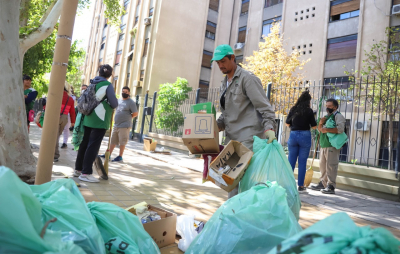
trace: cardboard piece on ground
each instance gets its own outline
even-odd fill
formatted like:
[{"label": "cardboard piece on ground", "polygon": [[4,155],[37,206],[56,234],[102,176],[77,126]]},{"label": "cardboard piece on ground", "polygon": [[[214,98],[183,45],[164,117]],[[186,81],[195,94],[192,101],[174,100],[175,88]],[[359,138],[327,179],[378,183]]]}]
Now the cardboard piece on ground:
[{"label": "cardboard piece on ground", "polygon": [[160,250],[161,254],[181,254],[185,253],[178,249],[178,244],[174,243],[174,244],[166,246],[162,248],[160,248]]},{"label": "cardboard piece on ground", "polygon": [[157,144],[158,143],[151,138],[144,138],[143,143],[144,141],[144,151],[155,151]]},{"label": "cardboard piece on ground", "polygon": [[[253,152],[239,142],[237,141],[230,141],[228,144],[218,156],[210,165],[207,180],[211,181],[222,189],[228,192],[233,190],[237,186],[244,175],[253,155]],[[226,166],[226,164],[230,166],[231,170],[226,174],[218,175],[219,168]]]},{"label": "cardboard piece on ground", "polygon": [[188,147],[189,151],[193,154],[215,153],[219,153],[219,134],[218,127],[217,123],[213,114],[189,114],[185,116],[183,134],[182,139],[184,144]]},{"label": "cardboard piece on ground", "polygon": [[[143,226],[147,233],[151,236],[158,246],[160,248],[175,243],[176,230],[177,216],[176,214],[165,210],[161,208],[150,205],[148,205],[148,210],[157,212],[161,216],[161,220],[151,222],[143,224]],[[126,210],[136,215],[136,211],[133,205],[132,207],[126,208]]]}]

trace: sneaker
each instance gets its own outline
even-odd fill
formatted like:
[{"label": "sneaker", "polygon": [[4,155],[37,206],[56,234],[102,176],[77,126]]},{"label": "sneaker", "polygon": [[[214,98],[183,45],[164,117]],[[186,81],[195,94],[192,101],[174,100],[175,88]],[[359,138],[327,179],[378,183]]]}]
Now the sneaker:
[{"label": "sneaker", "polygon": [[312,185],[310,188],[313,190],[319,191],[325,188],[323,184],[321,183],[323,182],[320,182],[316,185]]},{"label": "sneaker", "polygon": [[105,154],[101,155],[98,155],[102,158],[105,158]]},{"label": "sneaker", "polygon": [[61,147],[62,149],[67,148],[67,144],[65,143],[63,143]]},{"label": "sneaker", "polygon": [[321,190],[322,193],[325,194],[335,194],[335,189],[332,185],[328,185],[327,188]]},{"label": "sneaker", "polygon": [[52,161],[57,162],[60,160],[55,158],[53,158],[55,159]]},{"label": "sneaker", "polygon": [[81,174],[79,177],[79,178],[81,181],[92,182],[96,183],[100,182],[99,179],[95,178],[92,174]]},{"label": "sneaker", "polygon": [[298,192],[306,192],[306,188],[303,186],[299,186],[298,188]]},{"label": "sneaker", "polygon": [[111,161],[113,162],[119,162],[123,161],[123,160],[122,156],[118,156]]},{"label": "sneaker", "polygon": [[81,171],[75,170],[74,171],[73,175],[74,177],[78,177],[83,173]]}]

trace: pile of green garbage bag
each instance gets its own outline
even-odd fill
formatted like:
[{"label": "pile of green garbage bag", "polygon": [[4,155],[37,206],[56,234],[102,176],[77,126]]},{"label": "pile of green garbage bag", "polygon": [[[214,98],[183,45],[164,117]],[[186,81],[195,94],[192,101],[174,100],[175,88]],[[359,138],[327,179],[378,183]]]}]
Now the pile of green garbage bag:
[{"label": "pile of green garbage bag", "polygon": [[299,212],[301,207],[301,203],[297,189],[296,183],[291,166],[281,145],[275,140],[268,145],[266,140],[261,139],[255,136],[254,139],[253,150],[254,154],[247,170],[239,185],[239,193],[244,192],[259,183],[264,183],[268,181],[275,181],[286,190],[287,196],[287,201],[290,208],[298,221],[299,219]]},{"label": "pile of green garbage bag", "polygon": [[370,226],[358,227],[346,213],[341,212],[334,214],[327,218],[318,222],[296,235],[284,241],[271,250],[268,254],[295,254],[299,253],[306,254],[312,254],[316,253],[321,254],[400,254],[400,241],[394,237],[391,232],[383,228],[370,229]]},{"label": "pile of green garbage bag", "polygon": [[[336,134],[332,133],[327,133],[328,138],[331,145],[337,149],[341,149],[344,144],[348,141],[348,137],[347,137],[346,133],[343,132],[341,133]],[[326,128],[336,128],[336,124],[334,120],[331,118],[327,120],[326,124]]]},{"label": "pile of green garbage bag", "polygon": [[[0,167],[0,253],[45,253],[80,254],[89,253],[100,254],[104,253],[111,254],[123,253],[128,254],[160,254],[158,247],[151,237],[145,230],[136,216],[121,208],[112,204],[94,202],[87,204],[73,180],[69,179],[60,179],[40,185],[31,186],[23,183],[13,171],[5,167]],[[55,218],[58,220],[50,223],[46,223]]]},{"label": "pile of green garbage bag", "polygon": [[284,240],[298,233],[302,230],[295,217],[289,208],[287,202],[285,189],[280,186],[275,182],[266,181],[265,184],[261,184],[253,187],[249,190],[241,193],[231,198],[227,201],[217,210],[206,224],[201,232],[193,241],[185,253],[195,254],[208,253],[217,253],[221,254],[226,253],[232,254],[257,253],[266,253]]},{"label": "pile of green garbage bag", "polygon": [[92,215],[105,243],[108,253],[118,254],[123,253],[134,253],[159,254],[160,250],[149,234],[143,229],[143,225],[135,215],[111,203],[93,202],[87,203],[87,205]]},{"label": "pile of green garbage bag", "polygon": [[28,254],[37,253],[54,254],[52,253],[68,254],[72,253],[79,254],[83,254],[86,252],[71,240],[65,239],[61,232],[46,229],[45,224],[47,222],[42,220],[42,204],[34,195],[29,186],[21,181],[17,175],[11,170],[1,165],[0,170],[0,253],[11,253]]}]

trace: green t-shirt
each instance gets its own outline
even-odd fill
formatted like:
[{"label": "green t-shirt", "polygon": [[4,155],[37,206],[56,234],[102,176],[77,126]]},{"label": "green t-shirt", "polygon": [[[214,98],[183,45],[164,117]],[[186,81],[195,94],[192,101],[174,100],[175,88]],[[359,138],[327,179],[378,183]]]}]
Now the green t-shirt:
[{"label": "green t-shirt", "polygon": [[[84,126],[92,128],[101,129],[109,129],[113,110],[109,104],[105,101],[102,101],[95,109],[90,115],[84,117],[83,124]],[[102,99],[106,96],[106,92],[107,88],[111,83],[107,81],[103,81],[96,84],[96,97]]]}]

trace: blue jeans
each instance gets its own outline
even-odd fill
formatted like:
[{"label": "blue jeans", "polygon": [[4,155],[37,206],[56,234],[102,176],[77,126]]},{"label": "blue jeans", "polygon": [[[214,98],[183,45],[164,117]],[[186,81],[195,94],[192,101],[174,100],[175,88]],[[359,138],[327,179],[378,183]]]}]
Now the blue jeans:
[{"label": "blue jeans", "polygon": [[308,159],[311,146],[311,132],[308,130],[304,131],[291,131],[288,143],[289,154],[288,158],[291,165],[293,172],[296,165],[296,161],[298,160],[298,186],[304,186],[304,180],[306,171],[307,159]]}]

